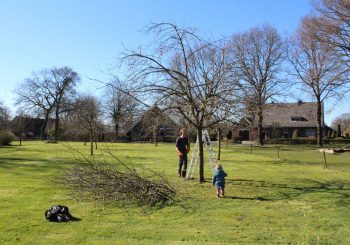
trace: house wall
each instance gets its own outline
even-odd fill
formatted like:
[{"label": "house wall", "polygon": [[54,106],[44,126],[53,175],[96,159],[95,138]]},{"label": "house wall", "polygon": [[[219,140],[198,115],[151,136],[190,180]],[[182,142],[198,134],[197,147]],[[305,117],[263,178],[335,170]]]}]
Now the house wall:
[{"label": "house wall", "polygon": [[[265,135],[265,139],[270,139],[274,137],[274,133],[278,136],[275,138],[292,138],[293,134],[296,129],[298,129],[300,134],[300,137],[316,137],[317,128],[315,127],[301,128],[291,128],[285,127],[287,128],[279,128],[277,129],[278,133],[273,132],[274,129],[270,128],[264,128]],[[257,141],[258,139],[258,131],[257,127],[250,127],[252,128],[244,127],[234,127],[232,131],[233,135],[233,138],[239,141],[241,141],[242,140],[240,136],[240,131],[244,131],[248,130],[249,132],[249,141]],[[323,137],[327,136],[328,132],[332,129],[324,127],[322,131],[323,133]]]}]

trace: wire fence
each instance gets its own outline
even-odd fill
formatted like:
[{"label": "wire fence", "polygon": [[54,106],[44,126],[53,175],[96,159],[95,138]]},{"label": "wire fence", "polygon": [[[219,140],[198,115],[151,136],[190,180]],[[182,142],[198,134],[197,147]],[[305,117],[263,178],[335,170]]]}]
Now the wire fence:
[{"label": "wire fence", "polygon": [[335,169],[345,171],[350,171],[350,152],[338,153],[333,153],[332,147],[320,149],[315,146],[305,145],[289,146],[291,145],[273,145],[259,146],[251,144],[227,144],[223,143],[222,148],[229,152],[254,155],[261,156],[271,159],[277,160],[283,162],[294,164],[300,164],[317,165],[322,166],[326,168]]}]

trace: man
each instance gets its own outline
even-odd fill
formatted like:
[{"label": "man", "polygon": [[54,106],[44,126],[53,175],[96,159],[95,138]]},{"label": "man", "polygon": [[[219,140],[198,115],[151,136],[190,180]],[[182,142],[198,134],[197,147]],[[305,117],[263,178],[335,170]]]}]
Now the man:
[{"label": "man", "polygon": [[184,128],[180,130],[180,137],[177,138],[176,143],[176,149],[178,153],[179,158],[178,175],[180,178],[181,176],[184,178],[186,177],[187,163],[187,154],[190,150],[190,145],[189,140],[187,136],[186,130]]}]

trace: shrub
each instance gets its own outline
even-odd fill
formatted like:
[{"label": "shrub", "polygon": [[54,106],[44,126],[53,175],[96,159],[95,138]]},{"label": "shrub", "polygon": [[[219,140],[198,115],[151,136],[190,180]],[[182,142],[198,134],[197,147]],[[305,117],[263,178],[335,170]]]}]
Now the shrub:
[{"label": "shrub", "polygon": [[0,131],[0,145],[4,146],[6,145],[10,145],[10,143],[14,140],[14,136],[11,132],[7,131]]},{"label": "shrub", "polygon": [[349,133],[345,133],[345,138],[348,139],[350,138],[350,134]]}]

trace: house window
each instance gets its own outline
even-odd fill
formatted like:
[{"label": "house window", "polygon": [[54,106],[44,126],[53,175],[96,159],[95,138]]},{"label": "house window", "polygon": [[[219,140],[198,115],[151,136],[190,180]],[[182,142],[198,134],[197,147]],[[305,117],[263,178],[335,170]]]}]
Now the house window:
[{"label": "house window", "polygon": [[283,138],[289,138],[289,130],[287,129],[283,129]]},{"label": "house window", "polygon": [[307,119],[301,116],[291,116],[291,121],[309,121]]},{"label": "house window", "polygon": [[249,130],[239,130],[239,135],[241,140],[244,141],[249,141]]},{"label": "house window", "polygon": [[316,135],[316,129],[305,129],[305,137],[315,137]]}]

